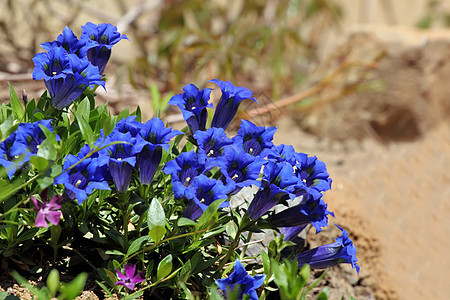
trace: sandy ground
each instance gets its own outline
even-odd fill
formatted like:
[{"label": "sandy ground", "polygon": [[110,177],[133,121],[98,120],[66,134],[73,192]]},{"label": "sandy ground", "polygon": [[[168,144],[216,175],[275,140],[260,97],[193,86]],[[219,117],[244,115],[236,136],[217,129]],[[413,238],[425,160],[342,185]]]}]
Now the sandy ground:
[{"label": "sandy ground", "polygon": [[322,160],[326,162],[333,181],[333,190],[327,194],[326,199],[330,209],[336,213],[336,222],[345,225],[353,236],[359,251],[358,255],[361,267],[361,278],[371,274],[372,285],[379,289],[374,298],[397,299],[447,299],[450,292],[449,278],[450,260],[448,253],[450,246],[450,231],[449,227],[450,207],[450,176],[446,170],[450,165],[450,124],[443,122],[422,137],[412,142],[381,144],[369,139],[359,143],[348,142],[343,144],[307,135],[300,130],[288,117],[277,122],[278,130],[275,136],[275,143],[293,144],[297,151],[316,155]]}]

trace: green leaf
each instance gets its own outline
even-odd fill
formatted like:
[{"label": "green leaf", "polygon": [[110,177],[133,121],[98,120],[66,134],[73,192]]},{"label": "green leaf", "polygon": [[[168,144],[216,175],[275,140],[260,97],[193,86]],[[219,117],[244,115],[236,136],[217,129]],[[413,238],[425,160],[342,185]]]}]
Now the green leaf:
[{"label": "green leaf", "polygon": [[87,120],[83,117],[75,113],[75,115],[83,137],[86,142],[90,145],[93,145],[95,138],[93,131]]},{"label": "green leaf", "polygon": [[181,217],[178,219],[177,226],[181,227],[186,226],[193,226],[198,225],[196,224],[198,223],[193,220],[187,218]]},{"label": "green leaf", "polygon": [[319,295],[318,294],[317,300],[328,300],[329,294],[329,288],[327,287],[325,287]]},{"label": "green leaf", "polygon": [[33,238],[35,235],[39,230],[39,228],[31,228],[31,229],[24,231],[17,239],[14,244],[20,244],[20,243],[28,240]]},{"label": "green leaf", "polygon": [[264,274],[269,274],[270,272],[270,260],[268,255],[266,251],[262,250],[261,253],[262,260],[264,269]]},{"label": "green leaf", "polygon": [[76,112],[77,115],[82,117],[87,121],[89,121],[90,111],[90,102],[88,98],[86,96],[82,101],[78,103],[77,107]]},{"label": "green leaf", "polygon": [[159,264],[157,270],[157,280],[159,280],[169,275],[172,270],[172,255],[170,254],[164,258]]},{"label": "green leaf", "polygon": [[210,204],[206,210],[198,220],[198,229],[200,230],[208,227],[212,224],[214,223],[218,216],[218,209],[219,207],[225,199],[219,199]]},{"label": "green leaf", "polygon": [[142,243],[148,241],[149,237],[147,236],[141,236],[132,242],[132,243],[129,247],[127,251],[126,256],[127,257],[131,255],[140,249]]},{"label": "green leaf", "polygon": [[150,238],[155,242],[159,242],[164,236],[166,231],[165,226],[165,222],[166,222],[164,210],[158,199],[154,198],[151,203],[148,212],[147,224],[148,224]]},{"label": "green leaf", "polygon": [[56,160],[57,154],[57,150],[55,146],[49,139],[45,139],[39,146],[39,148],[37,152],[37,156],[45,158],[45,159],[53,161]]},{"label": "green leaf", "polygon": [[82,291],[83,290],[88,276],[87,273],[82,272],[73,281],[67,284],[62,285],[60,289],[61,293],[61,297],[62,296],[68,299],[73,299],[77,297]]},{"label": "green leaf", "polygon": [[48,161],[46,158],[39,156],[33,156],[29,158],[32,165],[36,168],[38,172],[42,172],[48,165]]},{"label": "green leaf", "polygon": [[49,288],[50,296],[53,298],[60,287],[60,278],[59,273],[56,269],[52,269],[49,274],[46,281],[47,285],[48,290]]},{"label": "green leaf", "polygon": [[10,94],[10,103],[11,107],[19,120],[23,120],[22,119],[24,116],[24,109],[21,104],[15,91],[11,84],[8,82]]},{"label": "green leaf", "polygon": [[45,176],[40,178],[39,178],[36,180],[38,184],[41,189],[42,190],[48,187],[53,184],[54,179],[52,178],[54,177]]}]

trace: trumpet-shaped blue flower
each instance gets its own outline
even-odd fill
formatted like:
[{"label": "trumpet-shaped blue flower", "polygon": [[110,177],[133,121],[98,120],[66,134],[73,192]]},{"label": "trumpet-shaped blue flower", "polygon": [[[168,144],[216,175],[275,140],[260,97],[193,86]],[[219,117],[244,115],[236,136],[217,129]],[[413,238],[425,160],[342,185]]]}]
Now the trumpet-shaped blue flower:
[{"label": "trumpet-shaped blue flower", "polygon": [[240,191],[244,187],[252,185],[260,186],[261,182],[257,180],[261,172],[261,168],[266,162],[265,160],[259,157],[255,157],[245,152],[242,148],[235,145],[231,145],[226,147],[222,155],[214,163],[219,167],[222,174],[224,183],[225,183],[232,188],[230,194],[234,194]]},{"label": "trumpet-shaped blue flower", "polygon": [[356,247],[354,246],[352,241],[348,236],[347,232],[339,226],[335,225],[342,231],[342,236],[338,237],[335,243],[318,247],[313,249],[308,250],[296,256],[300,268],[304,264],[308,264],[315,269],[322,269],[334,266],[341,263],[350,263],[359,275],[360,268],[357,263],[356,252]]},{"label": "trumpet-shaped blue flower", "polygon": [[[43,131],[39,126],[40,124],[46,127],[51,131],[53,131],[51,124],[51,120],[43,120],[32,123],[20,123],[15,134],[15,140],[13,144],[9,149],[10,150],[9,155],[14,158],[21,158],[21,163],[28,162],[31,156],[35,156],[37,154],[39,146],[46,138]],[[57,140],[61,140],[59,136],[56,136]]]},{"label": "trumpet-shaped blue flower", "polygon": [[35,65],[33,73],[33,79],[36,80],[44,79],[45,84],[50,94],[52,106],[60,110],[72,103],[76,99],[89,87],[93,88],[97,85],[104,86],[105,82],[101,80],[101,76],[98,71],[98,68],[93,66],[86,58],[80,58],[74,54],[70,54],[62,47],[51,48],[47,53],[39,53],[34,56],[33,61]]},{"label": "trumpet-shaped blue flower", "polygon": [[183,117],[187,124],[192,134],[193,134],[198,130],[202,131],[206,130],[207,112],[207,108],[213,108],[212,104],[209,103],[210,97],[211,89],[207,88],[200,90],[193,84],[187,84],[183,89],[183,93],[174,96],[170,99],[168,103],[179,107],[182,113]]},{"label": "trumpet-shaped blue flower", "polygon": [[[189,188],[192,192],[193,198],[189,200],[188,204],[183,216],[194,220],[200,217],[210,204],[217,200],[222,199],[226,199],[228,198],[227,194],[230,190],[224,186],[222,182],[214,179],[211,179],[204,175],[200,174],[193,179],[192,183]],[[229,207],[229,202],[224,200],[218,208]]]},{"label": "trumpet-shaped blue flower", "polygon": [[67,52],[71,54],[75,54],[81,58],[85,57],[89,48],[94,47],[89,41],[88,39],[78,39],[70,28],[66,26],[61,34],[57,38],[57,40],[50,42],[42,43],[41,46],[44,49],[48,51],[54,48],[60,47],[64,48]]},{"label": "trumpet-shaped blue flower", "polygon": [[298,190],[303,190],[306,186],[294,176],[294,171],[291,165],[285,162],[277,163],[270,161],[264,167],[261,187],[254,197],[248,208],[248,216],[254,220],[259,218],[273,207],[280,202],[290,199],[294,199]]},{"label": "trumpet-shaped blue flower", "polygon": [[6,170],[8,177],[11,179],[15,173],[18,167],[20,167],[22,164],[18,156],[17,159],[11,154],[12,147],[13,147],[15,140],[16,133],[14,131],[9,137],[2,142],[0,144],[0,165],[4,167]]},{"label": "trumpet-shaped blue flower", "polygon": [[184,152],[174,159],[166,163],[163,169],[164,173],[171,175],[173,191],[175,198],[179,199],[184,197],[188,199],[192,199],[194,197],[192,189],[187,188],[191,185],[194,178],[203,173],[205,170],[206,165],[204,159],[201,159],[193,150],[188,152]]},{"label": "trumpet-shaped blue flower", "polygon": [[215,79],[209,81],[218,85],[222,92],[222,95],[216,108],[215,111],[212,122],[211,127],[222,128],[225,130],[235,116],[238,110],[240,104],[243,100],[248,99],[252,100],[257,103],[258,103],[256,99],[252,97],[254,93],[248,89],[244,87],[238,87],[234,86],[231,82],[227,81],[226,82]]},{"label": "trumpet-shaped blue flower", "polygon": [[274,134],[277,129],[276,127],[268,127],[267,129],[263,126],[257,126],[251,122],[246,120],[241,120],[241,124],[237,134],[233,139],[234,143],[241,146],[246,152],[254,156],[258,156],[265,157],[272,152],[271,148],[274,146],[272,141]]},{"label": "trumpet-shaped blue flower", "polygon": [[[72,200],[76,199],[80,205],[86,200],[88,195],[92,193],[95,189],[102,190],[110,190],[107,180],[109,179],[107,173],[98,165],[98,151],[89,157],[85,158],[90,151],[90,147],[86,144],[80,151],[77,156],[72,155],[68,155],[65,160],[63,167],[63,172],[60,176],[56,177],[54,183],[57,184],[63,184],[65,188],[65,195]],[[71,167],[77,164],[75,167],[71,168]]]},{"label": "trumpet-shaped blue flower", "polygon": [[322,195],[319,191],[312,190],[306,200],[295,206],[291,207],[276,214],[270,219],[275,226],[282,227],[286,227],[299,226],[311,224],[315,227],[316,233],[320,232],[322,227],[326,227],[328,224],[328,219],[327,215],[334,215],[333,213],[327,210],[327,204],[323,200]]},{"label": "trumpet-shaped blue flower", "polygon": [[256,290],[263,284],[265,279],[265,275],[256,275],[253,277],[248,274],[244,267],[239,260],[235,260],[234,269],[230,276],[226,278],[216,280],[216,283],[219,288],[224,291],[227,296],[229,292],[237,288],[239,289],[238,296],[239,300],[243,299],[243,295],[249,295],[251,300],[257,300],[258,296]]},{"label": "trumpet-shaped blue flower", "polygon": [[197,141],[199,149],[198,153],[201,157],[205,159],[210,158],[215,158],[219,156],[223,153],[225,146],[232,144],[234,142],[229,138],[228,138],[225,132],[222,128],[210,128],[206,131],[201,131],[199,130],[195,132],[194,137]]},{"label": "trumpet-shaped blue flower", "polygon": [[172,131],[172,128],[166,128],[162,120],[158,118],[153,118],[145,123],[137,135],[136,145],[134,147],[133,152],[137,157],[139,172],[140,176],[139,176],[141,184],[149,185],[152,181],[162,158],[162,150],[169,151],[169,143],[171,139],[177,135],[184,134],[180,131],[176,130]]},{"label": "trumpet-shaped blue flower", "polygon": [[299,179],[303,181],[310,190],[312,189],[316,190],[320,192],[324,192],[330,189],[331,187],[332,180],[329,176],[325,163],[319,160],[318,160],[316,156],[309,156],[303,153],[298,153],[297,156],[298,163],[296,169],[296,174]]},{"label": "trumpet-shaped blue flower", "polygon": [[280,232],[284,235],[284,240],[287,241],[294,241],[297,236],[308,226],[306,225],[299,225],[301,226],[285,227],[280,228]]},{"label": "trumpet-shaped blue flower", "polygon": [[121,35],[117,30],[117,27],[107,23],[96,25],[90,22],[89,21],[86,25],[82,27],[81,39],[88,39],[92,47],[87,51],[87,57],[93,65],[98,67],[100,74],[103,74],[106,65],[110,57],[112,47],[122,39],[128,39],[125,34]]},{"label": "trumpet-shaped blue flower", "polygon": [[122,133],[118,131],[113,131],[112,135],[107,138],[104,144],[119,141],[124,143],[115,144],[103,149],[99,155],[99,166],[107,165],[111,176],[114,182],[116,189],[119,193],[124,193],[128,190],[131,180],[133,169],[136,163],[136,158],[133,154],[133,147],[136,141],[136,139],[132,137],[130,133]]},{"label": "trumpet-shaped blue flower", "polygon": [[137,121],[136,120],[136,116],[129,116],[125,118],[116,123],[114,130],[110,135],[114,134],[114,132],[129,133],[130,133],[133,138],[137,137],[137,136],[143,128],[144,127],[142,123]]}]

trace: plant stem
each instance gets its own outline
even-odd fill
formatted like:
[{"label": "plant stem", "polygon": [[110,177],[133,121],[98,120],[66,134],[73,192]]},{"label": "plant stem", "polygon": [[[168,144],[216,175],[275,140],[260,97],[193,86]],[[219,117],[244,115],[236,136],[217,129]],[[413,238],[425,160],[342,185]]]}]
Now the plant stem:
[{"label": "plant stem", "polygon": [[204,232],[210,229],[208,228],[204,228],[206,229],[198,230],[200,231],[191,232],[175,236],[170,237],[153,244],[153,245],[147,247],[138,251],[123,260],[122,264],[126,262],[135,256],[141,253],[150,251],[154,249],[160,245],[171,240],[172,240],[189,236]]}]

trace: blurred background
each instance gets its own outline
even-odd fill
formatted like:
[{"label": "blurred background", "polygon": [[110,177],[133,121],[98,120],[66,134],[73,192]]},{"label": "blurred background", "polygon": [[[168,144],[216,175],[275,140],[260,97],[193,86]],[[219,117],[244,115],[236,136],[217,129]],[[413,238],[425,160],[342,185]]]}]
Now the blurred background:
[{"label": "blurred background", "polygon": [[[54,40],[67,25],[78,35],[86,22],[115,24],[130,40],[115,45],[107,70],[107,92],[98,89],[99,101],[107,101],[114,113],[128,107],[133,111],[139,104],[146,119],[158,114],[175,127],[183,126],[179,111],[166,105],[171,96],[181,92],[184,84],[193,83],[201,87],[215,87],[207,81],[216,78],[251,88],[260,104],[242,103],[239,116],[260,125],[279,127],[274,142],[294,145],[297,151],[316,155],[328,165],[334,188],[325,198],[338,218],[331,221],[344,225],[355,241],[362,271],[359,278],[346,266],[334,268],[325,279],[334,300],[351,294],[358,299],[447,299],[449,294],[450,244],[450,177],[446,168],[450,166],[450,1],[408,0],[213,0],[209,1],[193,0],[0,0],[0,102],[9,100],[8,81],[20,92],[25,89],[29,98],[38,97],[44,90],[44,82],[32,80],[32,56],[43,51],[38,44]],[[310,244],[329,243],[338,235],[331,227],[323,237],[310,236]],[[240,124],[237,120],[231,131]]]}]

